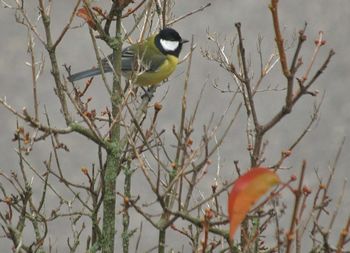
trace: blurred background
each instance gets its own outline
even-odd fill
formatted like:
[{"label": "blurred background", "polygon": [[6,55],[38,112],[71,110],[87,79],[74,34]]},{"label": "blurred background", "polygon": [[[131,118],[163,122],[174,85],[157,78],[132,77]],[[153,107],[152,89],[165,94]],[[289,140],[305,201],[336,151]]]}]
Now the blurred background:
[{"label": "blurred background", "polygon": [[[318,188],[318,179],[314,172],[325,179],[343,138],[348,138],[350,134],[350,66],[349,47],[350,1],[344,0],[295,0],[293,1],[280,1],[279,15],[286,44],[294,47],[298,32],[308,22],[306,33],[308,39],[305,43],[301,53],[305,66],[309,61],[314,48],[314,40],[318,38],[319,31],[323,31],[326,45],[322,47],[311,74],[315,73],[316,69],[325,59],[330,49],[334,49],[336,53],[329,66],[311,90],[319,90],[318,97],[305,96],[296,105],[293,112],[285,118],[267,135],[268,145],[265,153],[266,165],[274,164],[281,154],[300,134],[309,122],[315,102],[320,102],[322,95],[325,94],[318,120],[284,165],[291,168],[281,176],[287,180],[291,174],[298,174],[303,159],[308,161],[306,181],[311,188]],[[225,111],[232,96],[230,92],[222,93],[215,85],[224,90],[236,87],[230,75],[219,67],[216,63],[210,62],[202,56],[201,50],[216,50],[215,46],[208,38],[207,33],[215,33],[230,53],[230,42],[236,37],[235,22],[241,22],[247,56],[250,66],[251,75],[257,80],[260,69],[259,55],[257,50],[258,38],[262,37],[262,53],[265,61],[275,52],[272,20],[268,7],[269,1],[237,0],[222,0],[218,1],[200,0],[195,1],[177,0],[173,10],[174,16],[180,16],[211,1],[211,6],[175,24],[174,28],[185,38],[189,39],[193,36],[197,48],[194,52],[190,78],[189,97],[189,112],[193,111],[202,87],[206,85],[201,101],[194,129],[195,143],[199,144],[202,133],[202,126],[207,123],[213,113],[216,120],[226,112],[226,123],[231,119],[241,99],[237,98],[232,109]],[[27,52],[27,31],[25,27],[16,23],[14,10],[7,8],[0,8],[0,27],[2,35],[0,39],[0,74],[1,78],[0,95],[17,110],[26,107],[32,112],[32,93],[31,68],[25,64],[30,61],[30,56]],[[87,26],[79,27],[83,22],[77,17],[73,23],[77,28],[70,30],[57,50],[59,65],[68,64],[75,72],[95,65],[95,58]],[[159,116],[158,129],[165,129],[169,146],[176,141],[171,136],[172,126],[178,122],[180,118],[182,92],[187,64],[183,63],[171,77],[169,81],[158,89],[152,102],[161,101],[163,108]],[[247,168],[250,162],[247,150],[246,131],[246,113],[242,109],[237,120],[226,138],[223,146],[220,150],[220,157],[208,171],[209,175],[215,175],[218,164],[220,164],[223,181],[233,174],[233,161],[238,160],[241,168]],[[67,145],[71,152],[60,151],[61,165],[73,181],[79,182],[83,179],[80,168],[97,162],[97,148],[82,136],[71,135],[60,139]],[[36,57],[39,61],[42,54],[46,61],[42,76],[38,79],[38,92],[40,99],[40,116],[44,119],[44,105],[51,119],[51,124],[58,127],[64,127],[64,122],[59,110],[58,102],[53,89],[54,85],[50,70],[49,58],[39,41],[35,40]],[[0,105],[0,171],[18,170],[18,157],[15,151],[16,143],[12,141],[16,127],[16,118]],[[265,122],[280,109],[284,99],[282,91],[258,93],[257,98],[257,108],[261,121]],[[349,177],[350,145],[346,139],[338,165],[333,184],[330,189],[330,196],[335,199],[339,194],[345,178]],[[74,2],[70,0],[53,1],[52,14],[53,33],[56,37],[67,22]],[[94,84],[89,90],[89,95],[93,97],[91,105],[99,111],[109,105],[106,91],[98,86],[99,82],[95,80]],[[45,143],[38,142],[28,159],[38,169],[43,169],[43,161],[47,159],[50,151]],[[262,87],[270,87],[284,88],[285,81],[280,74],[280,67],[278,63],[269,76],[264,79]],[[38,32],[42,32],[41,21],[34,20],[38,12],[37,1],[29,0],[24,2],[29,14],[38,25]],[[350,200],[348,194],[340,208],[340,215],[345,219],[349,216]],[[143,238],[142,244],[149,248],[153,246],[147,242],[157,241],[157,234],[148,233]],[[66,240],[65,234],[52,234],[54,246],[60,249],[60,243]],[[146,196],[149,190],[143,188],[142,179],[135,187],[135,195],[140,192]],[[99,45],[106,55],[111,53],[104,43],[99,40]],[[8,245],[1,240],[0,251],[9,250]],[[343,225],[340,218],[334,230],[338,232]],[[132,18],[125,20],[125,26],[130,27],[132,23]],[[58,231],[66,229],[64,224],[57,224]],[[101,6],[106,6],[106,1],[95,2]],[[206,178],[209,185],[214,181],[211,177]],[[189,48],[185,46],[182,57],[188,52]],[[134,220],[132,225],[137,227],[140,221]],[[294,51],[293,47],[288,52],[289,58]],[[236,56],[236,44],[233,49],[233,55]],[[203,186],[203,192],[211,191]],[[304,65],[300,74],[306,70]],[[286,196],[286,201],[292,196]],[[62,66],[62,73],[66,74]]]}]

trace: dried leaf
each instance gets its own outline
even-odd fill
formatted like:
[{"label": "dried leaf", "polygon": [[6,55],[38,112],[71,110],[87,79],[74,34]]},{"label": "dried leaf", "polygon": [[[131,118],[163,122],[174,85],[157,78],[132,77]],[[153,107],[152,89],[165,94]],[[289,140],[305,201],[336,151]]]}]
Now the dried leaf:
[{"label": "dried leaf", "polygon": [[85,21],[89,26],[90,27],[94,30],[96,30],[96,24],[87,7],[86,8],[85,6],[81,8],[77,11],[76,16],[77,16],[85,20]]}]

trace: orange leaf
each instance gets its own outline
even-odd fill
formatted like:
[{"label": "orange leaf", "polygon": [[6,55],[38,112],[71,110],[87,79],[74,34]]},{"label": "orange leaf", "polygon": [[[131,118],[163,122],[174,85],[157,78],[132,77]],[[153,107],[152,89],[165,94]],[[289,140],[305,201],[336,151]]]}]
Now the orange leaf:
[{"label": "orange leaf", "polygon": [[90,14],[89,10],[84,5],[84,7],[79,9],[76,14],[79,17],[85,20],[85,21],[92,29],[96,30],[96,26],[95,22],[93,18]]},{"label": "orange leaf", "polygon": [[234,234],[236,230],[239,225],[244,219],[249,210],[259,198],[269,190],[273,186],[280,183],[280,180],[277,174],[270,169],[261,167],[252,168],[247,172],[238,178],[233,187],[229,195],[228,202],[228,210],[230,225],[230,238],[233,238]]}]

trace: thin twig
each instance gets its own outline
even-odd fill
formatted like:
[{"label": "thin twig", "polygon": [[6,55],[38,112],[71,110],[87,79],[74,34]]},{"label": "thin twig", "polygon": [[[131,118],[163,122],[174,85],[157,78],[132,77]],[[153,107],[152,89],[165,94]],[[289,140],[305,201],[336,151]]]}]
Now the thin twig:
[{"label": "thin twig", "polygon": [[62,40],[67,31],[69,30],[70,26],[72,23],[75,16],[75,14],[81,2],[81,0],[77,0],[77,1],[74,7],[67,24],[65,26],[57,39],[54,43],[52,47],[53,49],[57,48],[57,47]]},{"label": "thin twig", "polygon": [[191,11],[170,21],[165,25],[170,26],[182,20],[183,19],[187,18],[187,17],[192,15],[198,12],[202,11],[208,7],[212,6],[211,5],[211,3],[207,3],[207,4],[202,6],[197,9]]}]

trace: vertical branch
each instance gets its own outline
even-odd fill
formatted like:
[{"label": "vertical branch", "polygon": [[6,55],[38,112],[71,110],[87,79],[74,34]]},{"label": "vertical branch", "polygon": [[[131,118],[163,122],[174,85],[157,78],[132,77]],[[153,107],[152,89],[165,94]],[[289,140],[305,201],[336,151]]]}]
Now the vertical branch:
[{"label": "vertical branch", "polygon": [[[257,117],[254,100],[254,96],[252,90],[248,73],[248,69],[246,61],[245,53],[245,49],[243,43],[243,39],[241,31],[241,24],[236,22],[235,26],[238,32],[240,57],[242,65],[243,71],[243,77],[241,81],[243,84],[246,91],[246,95],[244,91],[243,94],[248,117],[251,115],[253,119],[255,134],[255,138],[254,142],[253,153],[250,153],[251,167],[256,167],[259,162],[264,133],[263,133]],[[241,244],[243,249],[249,248],[249,226],[248,219],[246,219],[242,222],[241,231]],[[255,242],[258,243],[258,240]]]},{"label": "vertical branch", "polygon": [[[113,253],[114,251],[116,212],[115,208],[116,206],[116,180],[121,170],[122,166],[120,162],[121,149],[120,132],[120,124],[114,124],[110,130],[110,140],[111,144],[107,151],[106,164],[104,174],[104,186],[103,194],[104,192],[103,211],[103,232],[102,253]],[[117,118],[121,116],[119,112],[122,99],[121,76],[121,65],[122,43],[122,28],[121,23],[122,15],[122,11],[125,6],[119,3],[112,6],[116,9],[111,11],[110,13],[115,13],[116,19],[116,32],[115,36],[116,44],[113,50],[113,64],[114,68],[113,83],[111,98],[112,116],[117,122],[121,122]]]},{"label": "vertical branch", "polygon": [[113,17],[114,17],[116,13],[115,12],[117,4],[117,1],[113,1],[113,3],[110,10],[109,14],[108,14],[104,28],[104,32],[108,35],[110,34],[110,29],[111,23],[112,25]]},{"label": "vertical branch", "polygon": [[181,105],[181,112],[180,127],[178,135],[178,140],[176,154],[175,161],[174,161],[176,166],[177,166],[179,161],[182,148],[182,143],[181,143],[183,138],[185,125],[185,121],[187,106],[187,96],[188,90],[189,76],[192,58],[193,46],[193,38],[192,36],[191,46],[191,50],[189,56],[189,62],[187,70],[184,84],[182,100]]},{"label": "vertical branch", "polygon": [[[193,36],[191,42],[191,49],[189,54],[188,65],[185,78],[183,91],[182,102],[181,107],[182,107],[179,132],[177,135],[177,139],[178,139],[176,155],[174,163],[173,173],[170,173],[169,180],[169,185],[172,185],[176,179],[177,174],[176,172],[178,168],[181,155],[183,149],[185,149],[183,141],[184,134],[185,128],[185,122],[187,107],[187,100],[189,79],[192,60],[192,54],[194,49],[193,46]],[[177,188],[177,182],[172,186],[165,199],[165,205],[169,210],[174,203],[174,198],[176,198],[176,194],[171,194],[172,190]],[[159,230],[159,253],[165,252],[165,248],[166,230],[161,226]],[[160,219],[160,224],[167,224],[168,222],[169,214],[167,210],[165,210]]]},{"label": "vertical branch", "polygon": [[303,44],[306,40],[307,39],[305,33],[307,25],[307,23],[305,23],[303,29],[302,29],[299,31],[298,42],[290,67],[291,76],[292,74],[293,76],[301,65],[301,60],[299,57],[300,52]]},{"label": "vertical branch", "polygon": [[[288,67],[287,58],[284,47],[284,40],[281,33],[279,24],[278,9],[278,0],[271,0],[271,3],[269,7],[272,14],[273,23],[275,34],[275,39],[279,54],[280,58],[281,65],[282,71],[284,75],[287,79],[287,84],[286,103],[285,108],[286,112],[290,112],[292,108],[293,102],[293,90],[294,82],[293,82],[295,71],[293,70],[294,73],[292,75]],[[295,63],[294,59],[293,62],[292,67]]]},{"label": "vertical branch", "polygon": [[124,170],[125,177],[124,182],[124,201],[123,222],[123,229],[122,236],[123,244],[122,242],[123,247],[123,251],[124,253],[128,253],[129,251],[129,242],[130,236],[129,229],[130,217],[128,209],[129,209],[129,201],[131,197],[131,186],[132,172],[130,168],[130,164],[129,162],[127,166]]},{"label": "vertical branch", "polygon": [[250,111],[253,119],[254,125],[254,127],[256,132],[255,137],[255,141],[254,146],[253,153],[251,156],[251,166],[254,167],[258,164],[263,137],[263,134],[261,130],[261,127],[258,120],[254,101],[253,94],[248,73],[248,69],[246,61],[245,53],[245,49],[243,43],[243,39],[241,31],[241,24],[236,22],[235,26],[237,30],[239,39],[239,48],[241,60],[243,68],[243,83],[245,87],[247,94],[247,96],[248,104],[245,103],[246,107],[248,107],[247,110],[248,114]]},{"label": "vertical branch", "polygon": [[343,249],[343,247],[346,241],[347,236],[349,236],[350,228],[350,217],[349,217],[345,226],[343,230],[342,230],[340,235],[339,238],[337,246],[337,250],[336,253],[340,253],[344,252]]},{"label": "vertical branch", "polygon": [[286,54],[284,48],[284,42],[280,29],[279,25],[278,10],[278,0],[271,0],[271,5],[270,3],[269,8],[272,14],[273,23],[275,34],[275,39],[279,54],[280,58],[281,65],[283,73],[287,79],[290,75],[290,70],[289,72]]},{"label": "vertical branch", "polygon": [[105,168],[104,179],[104,188],[103,193],[104,197],[103,206],[103,223],[102,232],[103,236],[102,241],[102,253],[114,253],[114,245],[115,237],[114,239],[115,229],[115,214],[116,198],[115,193],[116,183],[116,179],[120,171],[119,156],[120,153],[118,143],[114,142],[113,147],[107,151],[107,155]]},{"label": "vertical branch", "polygon": [[162,28],[165,28],[166,26],[166,18],[167,12],[166,14],[167,8],[167,0],[163,0],[162,17]]},{"label": "vertical branch", "polygon": [[34,39],[32,35],[30,30],[28,28],[28,52],[30,53],[31,61],[32,81],[33,89],[34,107],[34,117],[35,121],[38,121],[38,106],[37,87],[36,66],[34,52]]},{"label": "vertical branch", "polygon": [[[321,188],[323,189],[321,198],[320,203],[326,203],[328,198],[328,191],[330,187],[332,180],[333,180],[336,168],[341,154],[345,143],[345,137],[344,137],[337,151],[335,159],[333,162],[328,179],[326,185],[325,185]],[[314,235],[316,232],[317,228],[317,224],[319,220],[324,209],[320,208],[316,212],[314,220],[315,219],[313,227],[311,231],[311,235]]]},{"label": "vertical branch", "polygon": [[59,67],[56,55],[56,47],[53,42],[51,32],[51,25],[50,16],[46,12],[46,8],[45,8],[43,0],[39,0],[39,9],[42,19],[45,31],[46,39],[46,50],[48,51],[52,68],[51,72],[53,76],[55,81],[56,87],[55,91],[60,101],[61,109],[65,119],[67,125],[69,125],[72,121],[71,115],[69,114],[68,107],[65,95],[65,88],[60,77]]},{"label": "vertical branch", "polygon": [[295,238],[295,228],[298,224],[299,223],[298,214],[299,206],[302,194],[302,189],[305,172],[306,166],[306,161],[304,160],[302,164],[302,168],[301,170],[298,188],[294,191],[295,197],[294,207],[293,211],[292,218],[289,230],[286,236],[287,238],[286,253],[290,253],[291,251],[291,247],[292,243]]}]

